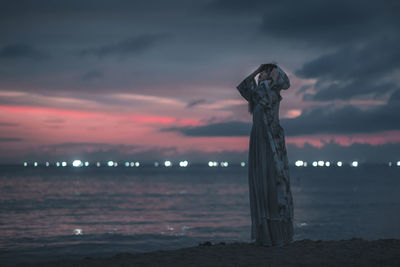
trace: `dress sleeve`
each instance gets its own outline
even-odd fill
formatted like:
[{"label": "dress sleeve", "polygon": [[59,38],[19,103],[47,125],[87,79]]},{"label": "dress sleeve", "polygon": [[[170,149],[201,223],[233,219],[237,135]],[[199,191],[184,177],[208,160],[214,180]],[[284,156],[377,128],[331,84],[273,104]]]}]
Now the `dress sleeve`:
[{"label": "dress sleeve", "polygon": [[274,82],[272,86],[275,86],[279,88],[279,90],[285,90],[289,88],[290,86],[290,81],[286,73],[278,66],[277,65],[278,69],[278,79],[275,81]]},{"label": "dress sleeve", "polygon": [[271,103],[272,105],[270,98],[267,87],[266,86],[270,87],[263,82],[257,86],[262,86],[263,89],[257,90],[256,89],[252,95],[252,99],[254,102],[255,103],[260,103],[263,107],[270,108],[271,108]]},{"label": "dress sleeve", "polygon": [[254,90],[256,86],[256,84],[253,78],[249,76],[249,77],[246,78],[236,87],[243,98],[244,98],[248,101],[251,101],[251,98],[254,92]]},{"label": "dress sleeve", "polygon": [[[262,106],[271,108],[271,102],[265,90],[266,90],[265,86],[266,86],[264,83],[256,84],[253,78],[249,77],[248,77],[240,83],[237,87],[237,88],[242,96],[249,102],[256,104],[260,103]],[[263,89],[259,89],[258,86],[263,87]],[[262,93],[263,90],[266,93]]]}]

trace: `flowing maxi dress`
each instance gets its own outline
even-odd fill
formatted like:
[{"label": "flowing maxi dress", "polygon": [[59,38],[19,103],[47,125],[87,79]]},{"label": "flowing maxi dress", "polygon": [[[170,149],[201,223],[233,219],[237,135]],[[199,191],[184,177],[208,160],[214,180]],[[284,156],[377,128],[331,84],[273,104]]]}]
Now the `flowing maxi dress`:
[{"label": "flowing maxi dress", "polygon": [[293,239],[293,200],[290,186],[289,167],[285,142],[284,131],[279,122],[279,105],[282,98],[280,94],[280,90],[287,90],[290,86],[290,82],[285,72],[278,65],[278,79],[270,84],[266,80],[261,82],[257,85],[254,79],[250,76],[243,80],[237,87],[241,95],[248,101],[253,101],[253,121],[249,143],[248,166],[248,173],[249,195],[251,215],[251,241],[255,240],[256,244],[266,246],[283,246],[289,244]]}]

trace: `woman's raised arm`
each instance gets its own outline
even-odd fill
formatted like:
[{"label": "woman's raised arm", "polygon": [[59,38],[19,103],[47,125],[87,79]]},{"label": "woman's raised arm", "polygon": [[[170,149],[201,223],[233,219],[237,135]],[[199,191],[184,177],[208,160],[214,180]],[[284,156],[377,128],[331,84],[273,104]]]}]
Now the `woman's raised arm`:
[{"label": "woman's raised arm", "polygon": [[289,88],[290,86],[290,81],[286,73],[278,66],[277,65],[278,71],[278,77],[276,81],[274,81],[272,86],[277,86],[281,91],[281,89],[285,90]]},{"label": "woman's raised arm", "polygon": [[254,80],[256,75],[259,74],[264,67],[265,64],[261,64],[256,70],[247,77],[236,87],[242,96],[244,98],[248,101],[250,101],[253,91],[256,86],[255,80]]}]

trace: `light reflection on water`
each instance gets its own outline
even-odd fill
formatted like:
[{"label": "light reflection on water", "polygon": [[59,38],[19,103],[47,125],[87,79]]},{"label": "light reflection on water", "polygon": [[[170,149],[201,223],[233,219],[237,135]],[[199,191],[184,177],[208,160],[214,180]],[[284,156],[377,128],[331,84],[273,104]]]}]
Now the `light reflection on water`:
[{"label": "light reflection on water", "polygon": [[[60,169],[3,170],[0,180],[0,249],[9,251],[13,249],[78,244],[129,244],[131,252],[144,250],[144,243],[148,244],[145,250],[153,250],[197,245],[201,240],[228,241],[250,241],[250,217],[247,175],[247,167],[215,169],[211,168],[192,167],[183,169],[153,169],[118,170],[106,171],[102,169],[58,170]],[[365,167],[356,169],[344,168],[315,169],[309,168],[295,168],[291,170],[292,190],[295,207],[295,240],[306,238],[315,239],[342,239],[354,237],[369,239],[396,237],[400,239],[400,216],[396,211],[400,210],[400,186],[399,171],[392,168]],[[97,253],[103,248],[96,248]]]},{"label": "light reflection on water", "polygon": [[[1,247],[12,245],[6,239],[31,238],[37,238],[72,235],[75,229],[82,229],[83,235],[101,235],[107,233],[117,233],[121,235],[150,234],[209,236],[216,234],[200,230],[209,227],[224,230],[217,235],[229,235],[229,227],[233,224],[237,227],[246,227],[249,223],[246,209],[247,199],[246,177],[241,174],[232,173],[231,179],[227,179],[221,174],[207,180],[203,175],[176,173],[170,171],[152,176],[147,174],[117,173],[104,173],[98,172],[84,173],[47,173],[45,169],[41,172],[29,175],[10,177],[3,177],[1,181],[1,197],[3,218],[1,228],[3,233],[1,241]],[[239,235],[236,239],[244,238]]]}]

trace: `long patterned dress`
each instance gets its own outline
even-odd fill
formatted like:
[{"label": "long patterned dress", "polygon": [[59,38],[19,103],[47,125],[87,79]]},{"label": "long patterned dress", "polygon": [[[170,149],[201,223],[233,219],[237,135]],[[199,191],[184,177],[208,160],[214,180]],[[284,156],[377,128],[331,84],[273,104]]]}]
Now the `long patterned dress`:
[{"label": "long patterned dress", "polygon": [[253,123],[249,143],[248,166],[248,175],[249,193],[251,216],[251,240],[256,240],[256,244],[267,246],[281,246],[289,244],[293,239],[293,200],[290,185],[289,167],[285,142],[284,131],[279,122],[279,107],[281,99],[280,90],[287,90],[290,86],[290,82],[285,72],[278,66],[279,75],[277,80],[270,84],[266,81],[261,82],[257,85],[254,79],[250,76],[243,80],[237,87],[241,95],[248,101],[252,101],[254,107],[253,112]]}]

